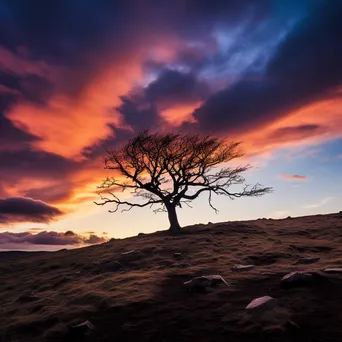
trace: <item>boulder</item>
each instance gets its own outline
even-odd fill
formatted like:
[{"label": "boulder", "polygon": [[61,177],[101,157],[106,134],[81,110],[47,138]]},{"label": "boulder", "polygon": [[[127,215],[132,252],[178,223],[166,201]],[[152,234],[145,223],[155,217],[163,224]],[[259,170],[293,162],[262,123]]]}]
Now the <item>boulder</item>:
[{"label": "boulder", "polygon": [[324,269],[325,274],[326,273],[333,274],[342,274],[342,268],[328,268]]},{"label": "boulder", "polygon": [[235,265],[230,269],[234,272],[240,272],[252,270],[254,267],[254,265],[245,265],[237,264],[239,265]]},{"label": "boulder", "polygon": [[88,320],[85,321],[79,324],[72,326],[72,328],[81,329],[81,328],[84,329],[92,329],[90,330],[94,329],[94,325]]},{"label": "boulder", "polygon": [[81,323],[70,327],[69,334],[68,332],[67,339],[70,340],[75,340],[79,341],[81,339],[83,340],[85,336],[89,335],[94,328],[95,328],[93,324],[89,321],[87,320]]},{"label": "boulder", "polygon": [[296,265],[299,264],[312,264],[318,262],[320,259],[320,257],[300,257],[300,259],[299,257],[295,263]]},{"label": "boulder", "polygon": [[277,306],[277,300],[269,296],[264,296],[255,299],[246,306],[246,310],[262,310],[267,309],[265,310],[272,309]]},{"label": "boulder", "polygon": [[222,276],[218,275],[207,275],[209,276],[204,276],[196,277],[188,281],[184,282],[184,286],[189,290],[204,290],[210,287],[213,287],[220,283],[223,283],[228,286],[228,283],[224,280]]},{"label": "boulder", "polygon": [[281,287],[287,289],[295,287],[305,286],[310,284],[313,280],[313,276],[309,273],[296,271],[297,272],[292,272],[284,276],[281,281]]}]

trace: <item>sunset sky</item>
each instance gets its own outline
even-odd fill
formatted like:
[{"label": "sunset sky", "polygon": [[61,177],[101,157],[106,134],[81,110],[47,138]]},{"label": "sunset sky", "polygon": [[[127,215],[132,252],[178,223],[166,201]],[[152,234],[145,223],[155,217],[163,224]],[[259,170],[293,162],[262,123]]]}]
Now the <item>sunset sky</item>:
[{"label": "sunset sky", "polygon": [[274,188],[274,193],[258,198],[231,200],[224,197],[214,198],[213,202],[220,211],[217,215],[208,205],[206,196],[195,201],[192,207],[178,210],[181,225],[265,217],[279,218],[341,211],[342,205],[342,0],[232,0],[228,1],[176,0],[171,1],[145,0],[108,1],[104,0],[0,0],[0,249],[49,250],[101,242],[113,237],[119,238],[168,228],[167,214],[155,214],[147,209],[133,209],[129,212],[108,214],[109,207],[98,207],[92,202],[97,199],[96,188],[109,173],[103,169],[106,149],[122,143],[135,132],[147,129],[154,131],[187,130],[216,135],[243,142],[244,161],[256,167],[246,175],[248,183],[258,182]]}]

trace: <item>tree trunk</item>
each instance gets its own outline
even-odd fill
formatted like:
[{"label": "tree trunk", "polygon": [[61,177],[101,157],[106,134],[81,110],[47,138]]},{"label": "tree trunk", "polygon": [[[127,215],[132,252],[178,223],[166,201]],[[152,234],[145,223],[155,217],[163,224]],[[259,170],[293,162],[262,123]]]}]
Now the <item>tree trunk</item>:
[{"label": "tree trunk", "polygon": [[170,226],[169,231],[172,233],[179,233],[181,228],[177,217],[176,209],[175,205],[169,205],[167,206],[166,207],[168,212],[168,216],[170,224]]}]

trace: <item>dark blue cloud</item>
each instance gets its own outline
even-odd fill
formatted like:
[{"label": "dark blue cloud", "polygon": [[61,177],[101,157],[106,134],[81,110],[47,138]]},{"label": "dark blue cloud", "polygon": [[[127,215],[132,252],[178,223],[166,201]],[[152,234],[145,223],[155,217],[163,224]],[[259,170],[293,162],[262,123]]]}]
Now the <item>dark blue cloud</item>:
[{"label": "dark blue cloud", "polygon": [[306,19],[300,22],[279,46],[274,55],[270,60],[263,75],[246,75],[241,81],[226,89],[219,92],[208,99],[194,114],[199,123],[200,129],[205,131],[224,132],[254,127],[266,121],[273,120],[290,110],[327,96],[342,83],[342,65],[339,57],[342,53],[342,23],[340,19],[342,14],[342,3],[328,1],[323,3],[321,7],[312,12]]},{"label": "dark blue cloud", "polygon": [[33,234],[29,232],[18,233],[6,232],[0,233],[0,244],[1,248],[5,248],[7,244],[11,248],[15,244],[17,249],[19,246],[24,244],[43,245],[73,245],[92,244],[96,244],[106,242],[107,240],[106,238],[102,237],[92,234],[88,237],[77,234],[71,231],[62,232],[48,231],[43,231],[36,234]]},{"label": "dark blue cloud", "polygon": [[49,1],[39,0],[26,1],[18,0],[4,1],[3,11],[7,14],[3,22],[0,43],[15,50],[18,46],[28,47],[32,58],[41,58],[70,65],[80,62],[84,57],[84,53],[90,49],[99,49],[103,47],[107,38],[107,33],[122,32],[129,7],[122,1],[104,1],[100,2],[93,0],[77,0],[73,1],[63,0],[53,0]]},{"label": "dark blue cloud", "polygon": [[46,223],[54,219],[62,214],[60,210],[47,204],[47,203],[29,198],[19,197],[7,197],[9,198],[0,199],[0,224],[4,224],[20,222],[35,222]]},{"label": "dark blue cloud", "polygon": [[208,96],[210,90],[207,84],[198,80],[195,74],[186,72],[182,72],[170,69],[166,69],[161,71],[161,72],[157,79],[149,84],[144,91],[146,99],[151,102],[170,102],[175,104],[180,103],[192,102],[202,100]]}]

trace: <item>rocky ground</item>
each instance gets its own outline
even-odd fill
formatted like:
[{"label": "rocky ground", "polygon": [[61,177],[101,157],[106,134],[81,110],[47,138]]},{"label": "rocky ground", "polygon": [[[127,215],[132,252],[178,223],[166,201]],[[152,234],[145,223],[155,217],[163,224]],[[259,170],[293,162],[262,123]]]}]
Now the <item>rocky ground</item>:
[{"label": "rocky ground", "polygon": [[[41,253],[0,253],[0,341],[138,341],[178,342],[187,341],[312,341],[342,341],[342,275],[339,269],[324,273],[327,268],[342,268],[342,213],[276,220],[267,219],[199,225],[184,228],[181,236],[171,236],[163,232],[120,240],[113,240],[104,244],[80,249]],[[223,280],[218,277],[201,278],[189,283],[194,277],[220,275]],[[291,272],[295,273],[282,279]]]}]

